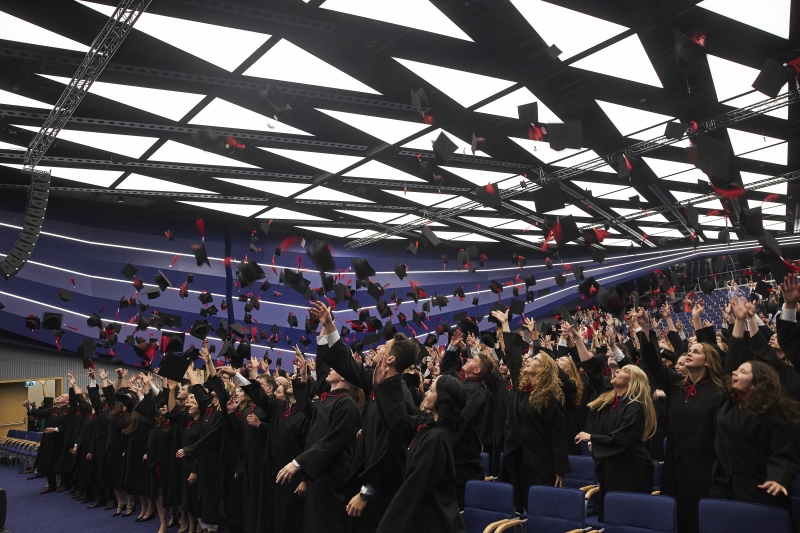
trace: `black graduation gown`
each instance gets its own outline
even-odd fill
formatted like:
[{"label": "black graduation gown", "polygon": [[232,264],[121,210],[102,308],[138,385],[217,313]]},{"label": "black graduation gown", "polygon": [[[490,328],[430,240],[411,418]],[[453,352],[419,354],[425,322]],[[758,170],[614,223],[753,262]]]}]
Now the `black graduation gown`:
[{"label": "black graduation gown", "polygon": [[[197,474],[198,470],[198,460],[185,457],[180,459],[176,458],[175,465],[179,466],[176,473],[179,480],[179,486],[176,492],[180,494],[180,508],[196,516],[197,498],[198,498],[197,483],[189,484],[188,479],[192,473]],[[201,430],[201,419],[193,420],[181,406],[177,406],[165,416],[175,428],[182,428],[180,432],[179,449],[183,449],[186,446],[193,445],[199,441]],[[200,414],[201,418],[205,414],[201,410]],[[203,391],[203,399],[206,393]]]},{"label": "black graduation gown", "polygon": [[[653,485],[654,467],[645,444],[642,440],[645,424],[644,414],[641,403],[630,401],[626,395],[617,400],[616,406],[611,403],[598,410],[592,410],[588,418],[587,431],[591,435],[592,451],[600,484],[600,497],[598,503],[598,520],[603,521],[603,510],[602,503],[607,492],[612,491],[651,493]],[[602,363],[597,358],[583,363],[584,367]]]},{"label": "black graduation gown", "polygon": [[106,459],[106,450],[108,443],[108,430],[110,423],[110,412],[109,405],[101,399],[98,387],[88,387],[89,398],[95,413],[95,422],[93,427],[94,449],[92,464],[92,479],[101,486],[107,488],[110,486],[108,480]]},{"label": "black graduation gown", "polygon": [[155,404],[152,392],[148,391],[134,409],[135,414],[130,416],[138,416],[137,428],[127,436],[125,444],[125,454],[123,459],[124,473],[123,490],[130,495],[150,496],[150,472],[145,461],[144,457],[147,452],[148,441],[153,424],[155,412]]},{"label": "black graduation gown", "polygon": [[293,389],[300,408],[311,421],[304,452],[295,458],[301,469],[307,483],[304,529],[304,533],[344,533],[348,531],[349,521],[346,511],[346,484],[352,460],[356,434],[360,424],[360,415],[348,389],[341,388],[322,394],[319,402],[310,402],[307,385],[296,378],[293,382]]},{"label": "black graduation gown", "polygon": [[[31,409],[30,413],[39,418],[45,420],[44,428],[57,428],[59,431],[43,434],[35,462],[35,468],[44,475],[56,474],[56,465],[59,459],[65,441],[64,437],[63,426],[64,419],[67,413],[68,407],[40,407]],[[53,398],[45,398],[45,402],[52,404]]]},{"label": "black graduation gown", "polygon": [[[95,454],[95,414],[92,410],[92,407],[80,396],[78,400],[81,410],[84,414],[81,420],[81,424],[80,429],[77,433],[74,444],[78,445],[75,461],[76,474],[75,478],[81,487],[96,481],[93,477],[94,472]],[[87,460],[86,455],[92,453],[92,460]]]},{"label": "black graduation gown", "polygon": [[698,505],[700,499],[707,498],[711,487],[712,471],[717,458],[714,447],[715,437],[715,415],[723,396],[722,389],[708,377],[695,384],[685,381],[682,375],[662,364],[654,334],[651,330],[649,343],[643,334],[639,335],[643,364],[657,387],[666,393],[668,406],[667,444],[662,473],[661,493],[676,499],[678,506],[678,526],[681,533],[698,532]]},{"label": "black graduation gown", "polygon": [[433,422],[432,417],[418,413],[411,415],[404,413],[404,384],[399,380],[387,380],[375,388],[378,406],[385,425],[390,428],[393,438],[408,448],[403,482],[386,511],[377,529],[378,533],[466,533],[466,528],[459,512],[456,485],[457,478],[453,446],[458,434]]},{"label": "black graduation gown", "polygon": [[[260,487],[261,481],[260,474],[263,467],[263,463],[269,430],[268,417],[262,409],[254,404],[248,408],[228,416],[229,434],[241,440],[240,466],[238,470],[242,483],[243,527],[246,533],[256,533],[259,509]],[[249,414],[255,415],[261,423],[258,427],[253,427],[246,421]]]},{"label": "black graduation gown", "polygon": [[276,485],[275,479],[280,469],[304,452],[310,421],[297,404],[290,405],[289,400],[279,400],[271,395],[267,395],[259,383],[252,382],[242,388],[259,407],[255,410],[266,413],[266,420],[269,433],[264,453],[261,475],[251,474],[252,478],[260,478],[259,499],[256,510],[258,514],[256,531],[260,533],[295,533],[303,531],[303,518],[306,500],[293,493],[304,477],[302,471],[295,475],[290,482]]},{"label": "black graduation gown", "polygon": [[71,386],[68,391],[69,399],[69,406],[66,414],[63,420],[62,427],[64,434],[64,441],[58,461],[55,467],[56,472],[62,474],[68,474],[72,472],[74,466],[75,456],[70,452],[73,446],[81,425],[82,418],[85,413],[80,410],[73,388]]},{"label": "black graduation gown", "polygon": [[238,409],[232,413],[225,413],[225,428],[220,448],[220,466],[222,471],[226,524],[232,528],[244,528],[243,474],[243,461],[241,427],[242,421],[248,415],[244,409]]},{"label": "black graduation gown", "polygon": [[[354,529],[363,533],[374,532],[401,484],[405,467],[406,448],[393,437],[383,423],[373,393],[372,379],[373,369],[365,367],[354,359],[348,346],[341,339],[331,346],[323,345],[319,347],[318,357],[327,363],[350,383],[362,389],[365,396],[365,402],[362,413],[361,435],[357,442],[354,456],[349,475],[351,493],[348,498],[354,497],[362,485],[369,485],[377,492],[372,497],[363,512],[361,517],[353,520]],[[408,414],[417,412],[410,392],[406,386],[403,387],[404,408]],[[402,381],[402,373],[387,379]]]},{"label": "black graduation gown", "polygon": [[[115,490],[125,490],[125,471],[126,461],[125,456],[128,446],[127,436],[122,434],[122,430],[128,425],[126,411],[123,406],[116,416],[109,415],[109,422],[107,436],[107,442],[103,467],[107,477],[108,486]],[[113,410],[117,402],[113,386],[104,388],[104,394],[109,407]]]},{"label": "black graduation gown", "polygon": [[757,486],[769,480],[778,482],[791,492],[795,478],[800,470],[800,462],[795,452],[792,431],[788,423],[774,407],[754,417],[730,398],[724,397],[717,411],[715,421],[716,430],[715,441],[717,460],[713,469],[713,478],[710,497],[779,506],[792,512],[791,499],[785,495],[772,496]]}]

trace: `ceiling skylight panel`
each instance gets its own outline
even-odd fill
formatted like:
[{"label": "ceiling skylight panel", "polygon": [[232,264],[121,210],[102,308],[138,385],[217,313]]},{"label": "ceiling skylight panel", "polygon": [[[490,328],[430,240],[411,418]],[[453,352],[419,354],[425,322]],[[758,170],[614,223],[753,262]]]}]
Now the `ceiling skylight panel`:
[{"label": "ceiling skylight panel", "polygon": [[[760,103],[771,98],[766,95],[758,91],[754,91],[736,98],[725,101],[724,105],[739,109]],[[784,120],[788,120],[789,116],[789,106],[785,106],[763,113],[766,115]],[[788,93],[788,82],[779,90],[779,96]]]},{"label": "ceiling skylight panel", "polygon": [[730,222],[725,217],[717,216],[707,216],[702,214],[698,216],[698,221],[701,226],[722,227],[730,227]]},{"label": "ceiling skylight panel", "polygon": [[[592,150],[584,150],[570,157],[551,163],[553,166],[562,167],[570,167],[585,163],[592,160],[598,159],[600,157]],[[602,172],[617,175],[618,171],[606,164],[592,170],[596,172]]]},{"label": "ceiling skylight panel", "polygon": [[[724,209],[719,199],[715,199],[693,205],[697,208],[708,209],[713,209],[722,210]],[[693,193],[688,193],[680,191],[670,191],[677,201],[682,201],[691,200],[703,196]]]},{"label": "ceiling skylight panel", "polygon": [[296,199],[301,200],[312,200],[336,202],[374,203],[374,202],[330,188],[322,186],[318,186],[297,196]]},{"label": "ceiling skylight panel", "polygon": [[444,231],[436,230],[432,232],[438,237],[443,240],[452,240],[467,234],[466,232],[462,231]]},{"label": "ceiling skylight panel", "polygon": [[781,203],[771,202],[757,202],[751,201],[750,204],[762,207],[762,213],[773,216],[786,216],[786,205]]},{"label": "ceiling skylight panel", "polygon": [[593,218],[593,216],[574,205],[565,205],[565,208],[548,211],[543,214],[554,216],[567,216],[571,215],[577,218]]},{"label": "ceiling skylight panel", "polygon": [[572,183],[580,189],[590,191],[594,197],[604,197],[609,194],[631,188],[624,185],[619,185],[572,180]]},{"label": "ceiling skylight panel", "polygon": [[530,200],[521,200],[511,199],[511,201],[532,212],[539,212],[534,201]]},{"label": "ceiling skylight panel", "polygon": [[469,41],[473,40],[466,34],[428,0],[327,0],[319,7],[356,16],[398,25],[432,33]]},{"label": "ceiling skylight panel", "polygon": [[502,116],[515,119],[519,119],[518,107],[530,103],[537,102],[537,109],[539,122],[547,124],[552,123],[562,123],[561,119],[554,114],[548,107],[529,90],[525,86],[514,91],[491,102],[475,110],[477,112]]},{"label": "ceiling skylight panel", "polygon": [[378,234],[380,232],[373,230],[363,230],[349,236],[351,238],[364,238],[371,237]]},{"label": "ceiling skylight panel", "polygon": [[262,147],[257,147],[263,150],[307,165],[331,173],[337,173],[355,164],[363,159],[362,157],[318,152],[313,152]]},{"label": "ceiling skylight panel", "polygon": [[641,158],[655,174],[658,178],[662,178],[694,169],[694,165],[686,163],[672,161],[641,156]]},{"label": "ceiling skylight panel", "polygon": [[[52,167],[37,165],[37,169],[46,172],[50,172],[53,177],[79,182],[101,187],[109,187],[121,177],[125,173],[121,171],[114,171],[87,169],[58,167]],[[2,163],[2,165],[10,168],[21,169],[24,165],[18,164]]]},{"label": "ceiling skylight panel", "polygon": [[665,180],[696,185],[698,181],[703,181],[708,182],[710,181],[707,175],[699,169],[695,168],[685,172],[676,174],[663,178],[659,178]]},{"label": "ceiling skylight panel", "polygon": [[394,59],[464,107],[469,107],[513,86],[515,82],[429,64],[412,61],[395,57]]},{"label": "ceiling skylight panel", "polygon": [[[136,22],[135,29],[230,72],[232,72],[263,45],[272,36],[265,34],[159,15],[144,12]],[[85,5],[108,16],[114,11],[115,7],[78,0]]]},{"label": "ceiling skylight panel", "polygon": [[[18,94],[0,89],[0,104],[5,105],[46,109],[50,109],[54,106],[36,100],[19,95]],[[0,38],[2,38],[1,33]]]},{"label": "ceiling skylight panel", "polygon": [[462,216],[460,218],[467,220],[485,227],[491,228],[499,226],[503,224],[507,224],[515,221],[515,219],[507,218],[481,217]]},{"label": "ceiling skylight panel", "polygon": [[377,180],[415,182],[425,182],[425,180],[375,160],[369,160],[364,163],[347,172],[342,176],[349,177],[363,178]]},{"label": "ceiling skylight panel", "polygon": [[[409,214],[391,221],[386,224],[389,225],[400,225],[409,223],[414,222],[423,221],[423,218],[412,214]],[[439,227],[447,227],[447,225],[438,222],[430,221],[426,221],[425,224],[426,226]]]},{"label": "ceiling skylight panel", "polygon": [[489,183],[496,184],[519,175],[514,173],[488,171],[446,166],[439,165],[439,168],[443,169],[460,177],[478,186],[484,186]]},{"label": "ceiling skylight panel", "polygon": [[409,191],[405,192],[401,190],[384,190],[382,191],[393,195],[424,206],[431,206],[456,197],[454,195],[446,194],[429,193]]},{"label": "ceiling skylight panel", "polygon": [[639,228],[643,231],[647,233],[649,237],[669,237],[684,238],[685,236],[679,230],[671,228],[652,227],[639,225]]},{"label": "ceiling skylight panel", "polygon": [[[173,91],[95,81],[89,89],[89,93],[151,113],[175,121],[181,120],[187,113],[193,109],[204,99],[206,95]],[[70,83],[70,78],[38,74],[38,75],[61,84],[66,85]]]},{"label": "ceiling skylight panel", "polygon": [[331,236],[343,238],[362,231],[358,228],[334,227],[310,226],[296,226],[297,229],[320,233]]},{"label": "ceiling skylight panel", "polygon": [[450,240],[461,242],[499,242],[498,240],[482,235],[474,233],[470,233],[453,238]]},{"label": "ceiling skylight panel", "polygon": [[122,181],[115,189],[126,190],[149,191],[186,193],[219,194],[213,191],[201,189],[169,181],[165,180],[137,174],[131,174]]},{"label": "ceiling skylight panel", "polygon": [[26,147],[14,145],[0,141],[0,150],[26,151],[27,149]]},{"label": "ceiling skylight panel", "polygon": [[262,219],[287,220],[328,221],[329,219],[306,214],[304,213],[277,207],[274,207],[263,213],[257,218]]},{"label": "ceiling skylight panel", "polygon": [[628,30],[628,28],[608,21],[540,0],[511,0],[517,9],[548,45],[556,45],[563,53],[558,57],[563,61],[606,41]]},{"label": "ceiling skylight panel", "polygon": [[[541,245],[544,239],[542,235],[517,234],[512,236],[529,242],[537,245]],[[605,240],[604,243],[605,245]]]},{"label": "ceiling skylight panel", "polygon": [[[139,159],[159,138],[93,132],[63,129],[57,134],[59,139],[126,156],[132,158]],[[40,131],[40,127],[13,125],[15,127],[35,133]]]},{"label": "ceiling skylight panel", "polygon": [[784,166],[788,164],[788,142],[784,141],[783,143],[738,156],[738,157],[770,163]]},{"label": "ceiling skylight panel", "polygon": [[283,38],[245,71],[244,75],[248,76],[337,89],[375,94],[381,94],[363,83]]},{"label": "ceiling skylight panel", "polygon": [[[703,232],[706,236],[708,240],[719,240],[719,231],[704,230]],[[735,232],[728,230],[728,237],[730,241],[738,241],[739,239]]]},{"label": "ceiling skylight panel", "polygon": [[750,0],[704,0],[696,5],[726,17],[786,39],[790,37],[790,24],[791,0],[770,0],[766,2],[754,2]]},{"label": "ceiling skylight panel", "polygon": [[[470,199],[460,196],[456,196],[456,197],[437,204],[431,207],[438,209],[447,209],[460,206],[472,202],[476,200]],[[483,211],[495,211],[495,209],[487,207],[482,206],[474,207],[474,210]]]},{"label": "ceiling skylight panel", "polygon": [[631,246],[638,247],[642,246],[637,242],[635,242],[630,239],[606,238],[602,244],[605,247],[627,247]]},{"label": "ceiling skylight panel", "polygon": [[312,136],[311,134],[274,119],[229,102],[220,98],[216,98],[190,120],[188,124],[234,129]]},{"label": "ceiling skylight panel", "polygon": [[586,151],[583,149],[573,149],[567,148],[563,150],[553,150],[548,142],[544,142],[520,138],[510,137],[508,138],[517,144],[539,160],[545,164],[551,164],[557,161],[580,153]]},{"label": "ceiling skylight panel", "polygon": [[[441,129],[436,129],[417,138],[401,146],[408,149],[432,151],[432,146],[442,132],[457,146],[453,153],[472,157],[471,147],[471,143],[465,142],[446,131]],[[491,157],[482,151],[477,150],[474,156],[481,157]]]},{"label": "ceiling skylight panel", "polygon": [[335,211],[360,218],[379,223],[384,223],[397,218],[401,215],[401,212],[390,212],[372,211],[346,210],[336,209]]},{"label": "ceiling skylight panel", "polygon": [[83,44],[70,39],[21,19],[0,11],[0,39],[5,40],[48,47],[57,48],[82,52],[87,52],[90,48]]},{"label": "ceiling skylight panel", "polygon": [[[635,133],[628,136],[630,139],[647,141],[664,136],[667,124],[662,124],[646,130]],[[688,138],[683,139],[672,143],[669,146],[680,148],[688,148],[692,146]],[[673,120],[676,124],[679,121]]]},{"label": "ceiling skylight panel", "polygon": [[[639,218],[631,222],[637,223],[640,221],[646,222],[663,223],[667,223],[670,221],[661,214],[657,213],[652,215],[648,215],[644,217]],[[611,209],[621,216],[626,216],[634,214],[640,214],[641,210],[637,209],[623,208],[613,208]]]},{"label": "ceiling skylight panel", "polygon": [[535,226],[533,221],[515,220],[515,221],[497,226],[495,229],[520,230],[527,232],[540,232],[542,231],[539,227]]},{"label": "ceiling skylight panel", "polygon": [[181,203],[198,207],[209,209],[239,216],[249,217],[265,209],[268,205],[264,204],[248,204],[224,203],[197,201],[178,201]]},{"label": "ceiling skylight panel", "polygon": [[154,161],[200,165],[218,166],[248,168],[260,168],[241,161],[223,156],[174,141],[168,140],[165,144],[158,149],[153,155],[148,158],[149,161]]},{"label": "ceiling skylight panel", "polygon": [[782,221],[778,221],[764,220],[763,223],[763,228],[768,230],[781,232],[786,230],[786,222]]},{"label": "ceiling skylight panel", "polygon": [[628,136],[635,133],[652,127],[659,124],[668,122],[673,120],[673,117],[652,112],[637,109],[600,100],[596,100],[597,103],[617,129],[624,136]]},{"label": "ceiling skylight panel", "polygon": [[755,134],[739,130],[728,128],[728,134],[733,150],[734,155],[737,156],[779,144],[786,141],[782,139],[769,137],[762,134]]},{"label": "ceiling skylight panel", "polygon": [[[321,109],[317,108],[317,110],[348,125],[360,130],[389,144],[395,144],[405,139],[413,136],[430,127],[426,124],[366,115]],[[367,0],[371,2],[374,0]]]},{"label": "ceiling skylight panel", "polygon": [[660,80],[638,36],[634,34],[594,53],[570,65],[572,67],[648,85],[663,88]]},{"label": "ceiling skylight panel", "polygon": [[[788,182],[783,182],[756,189],[754,190],[759,192],[779,194],[784,195],[788,194]],[[747,185],[769,179],[771,176],[740,171],[740,175],[742,180],[743,185],[747,186]]]},{"label": "ceiling skylight panel", "polygon": [[[709,54],[707,54],[707,58],[718,101],[722,102],[734,97],[753,91],[752,84],[758,75],[759,70]],[[762,100],[767,99],[766,95]]]},{"label": "ceiling skylight panel", "polygon": [[274,181],[234,178],[214,177],[214,179],[253,189],[283,197],[287,197],[292,196],[309,187],[311,183],[294,183],[282,181]]}]

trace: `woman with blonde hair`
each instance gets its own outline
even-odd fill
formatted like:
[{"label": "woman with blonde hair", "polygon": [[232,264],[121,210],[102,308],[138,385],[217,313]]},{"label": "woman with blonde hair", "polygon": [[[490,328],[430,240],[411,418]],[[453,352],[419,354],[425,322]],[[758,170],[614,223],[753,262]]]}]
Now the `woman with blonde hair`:
[{"label": "woman with blonde hair", "polygon": [[[533,485],[563,486],[565,476],[569,469],[567,445],[564,429],[563,407],[565,398],[559,378],[559,368],[555,360],[544,351],[537,352],[523,364],[520,343],[506,342],[506,355],[512,379],[510,392],[513,396],[507,414],[503,464],[500,477],[514,485],[516,505],[518,509],[526,508],[528,488]],[[508,323],[508,312],[493,311],[492,315],[501,325],[504,336],[511,335]]]},{"label": "woman with blonde hair", "polygon": [[586,386],[576,364],[570,355],[557,358],[556,362],[560,370],[559,377],[565,397],[564,406],[564,427],[568,453],[572,455],[580,455],[582,451],[579,444],[573,442],[575,436],[585,425],[588,411],[589,395],[585,390]]},{"label": "woman with blonde hair", "polygon": [[[593,455],[600,484],[600,497],[598,503],[598,519],[603,522],[603,499],[608,491],[648,493],[652,492],[654,469],[653,464],[645,444],[656,432],[656,415],[646,374],[635,365],[626,365],[612,374],[610,382],[611,388],[603,391],[600,382],[593,383],[599,396],[589,404],[590,412],[586,430],[575,437],[575,443],[587,442]],[[576,341],[582,363],[593,364],[592,355]],[[574,338],[579,335],[566,323],[563,327]]]}]

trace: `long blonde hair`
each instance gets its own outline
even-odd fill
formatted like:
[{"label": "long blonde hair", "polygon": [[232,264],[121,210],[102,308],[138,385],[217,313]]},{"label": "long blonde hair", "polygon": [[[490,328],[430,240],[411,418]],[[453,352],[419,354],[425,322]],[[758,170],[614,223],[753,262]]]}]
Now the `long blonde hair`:
[{"label": "long blonde hair", "polygon": [[[656,432],[656,413],[651,398],[650,388],[647,376],[640,368],[634,365],[626,365],[622,368],[628,368],[630,372],[630,379],[627,391],[625,395],[631,402],[636,402],[641,403],[645,421],[645,426],[641,441],[649,440]],[[589,409],[599,410],[612,402],[615,396],[615,391],[612,389],[604,392],[598,396],[598,398],[588,404]]]},{"label": "long blonde hair", "polygon": [[574,382],[576,386],[575,405],[580,406],[583,397],[584,385],[575,362],[568,355],[561,358],[567,363],[567,367],[566,373],[570,376],[570,380]]},{"label": "long blonde hair", "polygon": [[[717,386],[722,387],[723,385],[723,368],[719,353],[711,344],[703,342],[695,344],[700,344],[705,358],[706,366],[708,375]],[[689,377],[688,373],[680,379],[677,384],[682,387],[686,385]]]},{"label": "long blonde hair", "polygon": [[520,376],[519,382],[519,386],[523,389],[532,384],[533,388],[529,396],[529,401],[537,412],[541,412],[544,409],[552,396],[563,406],[564,401],[564,396],[558,376],[558,367],[554,359],[544,352],[538,352],[534,357],[539,357],[540,367],[532,382],[529,375],[523,372]]}]

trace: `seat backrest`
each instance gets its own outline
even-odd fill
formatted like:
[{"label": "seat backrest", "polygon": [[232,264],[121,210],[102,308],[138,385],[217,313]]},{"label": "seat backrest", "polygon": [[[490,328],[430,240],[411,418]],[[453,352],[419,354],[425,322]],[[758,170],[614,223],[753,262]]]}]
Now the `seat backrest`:
[{"label": "seat backrest", "polygon": [[546,486],[531,486],[529,490],[527,514],[528,518],[527,531],[539,533],[560,533],[583,528],[585,520],[584,492],[574,488],[562,488]]},{"label": "seat backrest", "polygon": [[699,504],[699,533],[725,533],[732,531],[752,532],[761,531],[772,533],[790,533],[792,529],[792,522],[790,514],[786,509],[769,505],[714,499],[702,499]]},{"label": "seat backrest", "polygon": [[33,442],[36,442],[36,432],[34,431],[28,431],[26,435],[26,440]]},{"label": "seat backrest", "polygon": [[610,492],[605,495],[604,506],[604,523],[605,533],[677,533],[677,503],[673,498],[665,496],[654,496],[649,494],[616,492]]},{"label": "seat backrest", "polygon": [[486,452],[481,452],[480,454],[481,462],[484,472],[484,476],[489,476],[489,454]]},{"label": "seat backrest", "polygon": [[654,472],[653,491],[661,491],[662,475],[662,466],[658,461],[654,460],[653,462],[654,466]]},{"label": "seat backrest", "polygon": [[510,519],[515,517],[514,498],[514,490],[512,484],[471,480],[466,483],[465,496],[465,504],[463,517],[468,533],[482,533],[488,524],[504,519]]},{"label": "seat backrest", "polygon": [[568,457],[572,471],[565,476],[565,487],[578,488],[596,484],[597,478],[594,461],[592,457],[569,455]]}]

